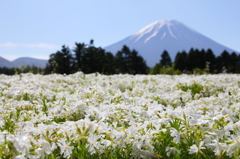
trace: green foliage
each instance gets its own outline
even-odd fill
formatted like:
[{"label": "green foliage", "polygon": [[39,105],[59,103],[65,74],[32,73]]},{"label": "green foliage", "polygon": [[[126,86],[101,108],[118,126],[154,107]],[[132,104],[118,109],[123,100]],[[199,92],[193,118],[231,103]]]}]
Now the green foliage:
[{"label": "green foliage", "polygon": [[163,68],[162,64],[158,63],[156,64],[155,65],[152,69],[151,69],[149,74],[154,75],[159,74],[161,69]]},{"label": "green foliage", "polygon": [[151,69],[149,74],[153,75],[160,74],[167,74],[169,75],[180,74],[183,73],[179,70],[175,70],[174,68],[174,65],[171,66],[173,67],[166,67],[159,63],[158,63]]},{"label": "green foliage", "polygon": [[167,158],[168,157],[167,155],[166,148],[170,146],[171,146],[171,145],[173,138],[171,135],[170,130],[171,129],[167,129],[164,131],[162,131],[155,135],[157,137],[153,138],[153,145],[155,148],[155,153],[160,154],[162,156]]},{"label": "green foliage", "polygon": [[166,67],[168,68],[164,67],[160,69],[160,74],[165,74],[172,75],[177,74],[181,74],[181,71],[177,70],[173,70],[175,69],[172,67]]},{"label": "green foliage", "polygon": [[166,74],[173,75],[174,73],[174,69],[170,67],[166,67],[168,68],[164,67],[160,69],[160,74]]},{"label": "green foliage", "polygon": [[194,68],[193,71],[194,74],[203,75],[201,74],[205,74],[207,73],[203,70],[199,68]]},{"label": "green foliage", "polygon": [[202,92],[203,92],[204,88],[203,86],[197,83],[192,83],[194,84],[187,86],[189,85],[180,85],[180,89],[184,91],[185,92],[187,92],[189,89],[191,92],[193,97],[196,95],[194,94],[198,94]]},{"label": "green foliage", "polygon": [[[15,147],[12,141],[6,140],[6,137],[2,143],[0,143],[0,158],[3,159],[10,159],[16,156],[17,156],[18,152]],[[9,153],[10,152],[12,153]]]}]

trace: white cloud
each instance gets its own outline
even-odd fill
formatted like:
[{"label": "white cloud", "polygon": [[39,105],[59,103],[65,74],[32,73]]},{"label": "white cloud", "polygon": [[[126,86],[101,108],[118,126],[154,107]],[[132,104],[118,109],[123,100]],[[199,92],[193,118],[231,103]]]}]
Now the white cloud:
[{"label": "white cloud", "polygon": [[0,43],[0,47],[15,47],[19,46],[19,44],[8,42],[6,43]]},{"label": "white cloud", "polygon": [[26,44],[25,46],[27,47],[40,48],[54,49],[61,48],[57,45],[46,44],[44,43],[41,43],[37,44]]},{"label": "white cloud", "polygon": [[56,49],[62,48],[60,47],[62,46],[49,44],[43,43],[31,44],[15,43],[8,42],[6,43],[0,43],[0,47],[18,47],[33,48],[42,48],[51,50]]}]

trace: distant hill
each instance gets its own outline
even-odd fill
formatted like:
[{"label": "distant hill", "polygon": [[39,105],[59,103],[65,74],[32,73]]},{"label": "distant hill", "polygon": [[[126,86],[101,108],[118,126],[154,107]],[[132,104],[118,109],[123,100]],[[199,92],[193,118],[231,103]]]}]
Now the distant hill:
[{"label": "distant hill", "polygon": [[21,65],[30,66],[34,66],[42,68],[45,68],[47,63],[48,63],[48,60],[36,59],[37,58],[23,57],[19,58],[13,61],[12,62],[0,56],[0,67],[5,67],[10,68],[19,67],[19,68],[23,66]]},{"label": "distant hill", "polygon": [[151,67],[160,61],[160,56],[164,50],[167,50],[173,61],[177,53],[184,50],[187,52],[192,48],[201,50],[202,49],[206,49],[211,48],[215,55],[218,56],[225,50],[231,53],[234,52],[238,53],[238,52],[216,42],[203,35],[192,29],[180,22],[175,20],[159,20],[145,27],[144,28],[120,41],[106,47],[104,49],[113,53],[116,54],[118,50],[121,50],[124,44],[130,48],[130,49],[134,49],[146,60],[147,64]]},{"label": "distant hill", "polygon": [[17,66],[13,63],[2,57],[0,57],[0,67],[3,67],[12,68]]},{"label": "distant hill", "polygon": [[22,67],[22,65],[35,66],[41,68],[45,68],[46,64],[47,64],[48,60],[37,59],[28,57],[22,57],[17,59],[16,59],[13,61],[11,62],[17,67]]}]

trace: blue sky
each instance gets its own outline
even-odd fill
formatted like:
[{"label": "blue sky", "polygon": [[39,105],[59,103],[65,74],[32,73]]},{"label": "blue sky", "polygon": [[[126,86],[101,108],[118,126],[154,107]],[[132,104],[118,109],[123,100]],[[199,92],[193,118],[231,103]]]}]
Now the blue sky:
[{"label": "blue sky", "polygon": [[72,50],[75,42],[88,43],[92,38],[96,47],[104,47],[114,43],[134,33],[149,24],[157,20],[164,19],[172,19],[177,20],[217,42],[239,52],[240,52],[240,0],[147,0],[63,0],[0,0],[0,56],[9,60],[13,60],[19,57],[33,57],[43,59],[48,59],[50,54],[60,50],[62,45],[68,45]]}]

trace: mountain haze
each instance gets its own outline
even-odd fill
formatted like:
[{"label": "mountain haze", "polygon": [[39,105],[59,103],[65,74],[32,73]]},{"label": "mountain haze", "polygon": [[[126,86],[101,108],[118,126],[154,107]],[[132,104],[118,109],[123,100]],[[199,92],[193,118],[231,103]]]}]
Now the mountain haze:
[{"label": "mountain haze", "polygon": [[16,59],[13,61],[12,62],[2,57],[0,57],[0,67],[12,68],[17,67],[19,68],[23,66],[23,65],[26,66],[35,66],[41,68],[45,68],[48,61],[49,60],[45,60],[33,58],[27,57],[23,57]]},{"label": "mountain haze", "polygon": [[15,66],[20,67],[22,67],[22,65],[29,66],[35,66],[41,68],[45,68],[46,64],[47,64],[48,60],[37,59],[28,57],[22,57],[17,59],[16,59],[13,61],[12,62]]},{"label": "mountain haze", "polygon": [[13,68],[17,66],[13,63],[2,57],[0,57],[0,67]]},{"label": "mountain haze", "polygon": [[146,61],[148,66],[152,67],[153,66],[160,61],[160,56],[164,50],[167,50],[173,62],[177,53],[184,50],[188,52],[192,48],[199,49],[199,50],[203,49],[208,50],[206,49],[211,48],[215,55],[218,56],[225,50],[231,53],[235,51],[216,42],[205,36],[192,29],[180,22],[175,20],[160,20],[154,22],[128,37],[118,42],[103,48],[107,51],[109,51],[115,54],[121,49],[123,45],[127,46],[131,49],[135,49]]}]

